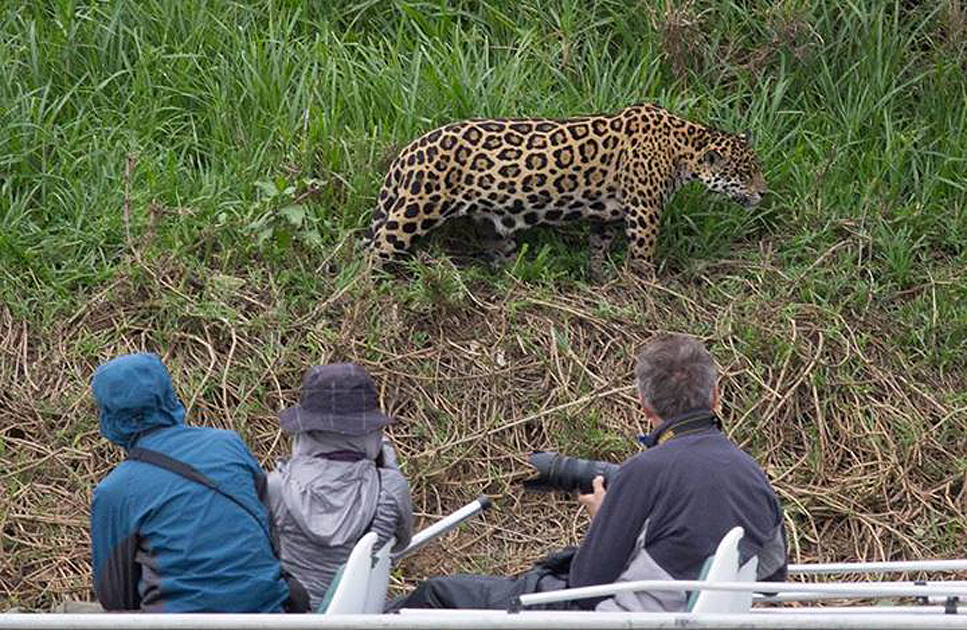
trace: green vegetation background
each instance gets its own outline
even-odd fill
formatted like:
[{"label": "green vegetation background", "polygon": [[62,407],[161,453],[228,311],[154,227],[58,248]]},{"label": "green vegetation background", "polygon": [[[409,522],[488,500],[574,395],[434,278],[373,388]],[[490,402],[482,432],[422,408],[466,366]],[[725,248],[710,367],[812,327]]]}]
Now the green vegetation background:
[{"label": "green vegetation background", "polygon": [[[676,2],[538,0],[303,2],[56,0],[0,10],[0,474],[0,583],[9,602],[40,606],[87,592],[85,510],[91,487],[118,455],[100,442],[85,385],[94,365],[120,351],[146,349],[164,353],[204,423],[236,427],[266,463],[285,450],[271,418],[292,400],[303,367],[324,360],[364,360],[402,404],[397,435],[424,514],[440,514],[453,501],[438,494],[441,470],[422,462],[484,461],[461,478],[460,492],[504,492],[509,462],[449,448],[464,433],[502,440],[499,423],[536,414],[542,429],[499,444],[510,454],[547,446],[600,457],[628,454],[630,447],[609,438],[607,414],[593,407],[544,414],[551,388],[557,405],[630,383],[631,344],[657,330],[674,329],[705,336],[726,372],[728,416],[741,420],[733,433],[783,480],[799,556],[963,555],[967,389],[967,20],[961,1],[899,2],[805,0]],[[751,130],[772,192],[752,213],[695,188],[679,192],[663,218],[655,284],[628,277],[615,255],[614,281],[600,288],[588,282],[580,229],[530,234],[519,262],[507,271],[452,266],[434,247],[392,280],[365,281],[359,242],[389,160],[403,144],[436,125],[472,116],[566,116],[612,110],[650,100],[699,122],[733,131]],[[492,356],[491,379],[451,394],[485,402],[457,406],[484,427],[468,428],[431,377],[443,369],[468,370],[515,333],[519,355]],[[857,490],[856,503],[808,504],[838,480]],[[508,395],[496,375],[532,367],[533,397],[522,381]],[[634,418],[633,395],[612,403],[622,418]],[[871,441],[884,468],[863,471]],[[448,354],[447,338],[462,340],[466,354]],[[561,515],[560,539],[579,534]],[[755,415],[777,421],[767,429],[745,420]],[[482,568],[507,569],[516,561],[510,556]],[[937,451],[922,452],[923,433],[936,440]],[[843,547],[824,539],[831,531],[845,532]],[[564,376],[549,384],[540,380],[555,368]],[[604,351],[598,334],[621,342]],[[889,494],[909,491],[909,505]],[[823,437],[831,417],[839,429]]]}]

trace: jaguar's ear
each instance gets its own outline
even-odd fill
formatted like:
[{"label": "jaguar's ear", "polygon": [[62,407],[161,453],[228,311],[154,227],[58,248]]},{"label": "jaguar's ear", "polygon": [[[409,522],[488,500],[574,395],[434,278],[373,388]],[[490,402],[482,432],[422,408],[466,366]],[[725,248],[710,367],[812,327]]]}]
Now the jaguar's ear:
[{"label": "jaguar's ear", "polygon": [[721,155],[718,151],[714,149],[710,149],[704,154],[702,159],[708,166],[712,167],[716,167],[721,163],[723,159]]},{"label": "jaguar's ear", "polygon": [[737,137],[742,140],[747,144],[750,145],[753,143],[753,134],[751,130],[746,130],[741,133]]}]

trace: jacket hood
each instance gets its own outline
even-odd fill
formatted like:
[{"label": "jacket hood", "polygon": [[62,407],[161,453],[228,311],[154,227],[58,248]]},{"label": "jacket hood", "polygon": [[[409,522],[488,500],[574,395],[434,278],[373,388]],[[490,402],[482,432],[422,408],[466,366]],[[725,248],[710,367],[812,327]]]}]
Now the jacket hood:
[{"label": "jacket hood", "polygon": [[110,441],[126,449],[131,448],[142,433],[152,429],[183,424],[186,410],[175,393],[169,373],[157,355],[149,353],[123,355],[99,366],[92,378],[92,391],[100,413],[100,432]]},{"label": "jacket hood", "polygon": [[[306,536],[317,544],[328,546],[336,546],[354,542],[368,530],[372,523],[380,493],[379,473],[374,461],[380,452],[382,443],[382,430],[377,430],[362,436],[347,436],[332,432],[312,431],[296,434],[293,439],[292,458],[287,461],[280,461],[277,470],[282,480],[281,497],[287,509]],[[357,461],[336,461],[326,458],[325,454],[336,451],[351,451],[362,457]]]}]

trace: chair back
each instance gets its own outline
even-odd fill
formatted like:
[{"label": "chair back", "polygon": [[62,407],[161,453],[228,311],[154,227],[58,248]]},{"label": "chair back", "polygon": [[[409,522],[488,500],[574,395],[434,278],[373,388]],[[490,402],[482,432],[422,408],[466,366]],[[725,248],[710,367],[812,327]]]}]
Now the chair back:
[{"label": "chair back", "polygon": [[[738,581],[739,568],[739,555],[738,544],[744,534],[744,529],[737,525],[727,533],[720,542],[708,566],[704,579],[709,582],[733,582]],[[702,590],[694,599],[690,601],[689,612],[731,612],[741,607],[744,594],[735,592]],[[748,602],[751,606],[751,595]],[[755,568],[752,572],[754,578]]]},{"label": "chair back", "polygon": [[330,600],[327,596],[328,606],[324,600],[318,612],[329,615],[336,614],[359,614],[365,612],[369,592],[369,585],[373,564],[373,548],[377,540],[377,533],[369,532],[357,541],[343,567],[334,579],[334,583],[330,586],[330,590],[333,594]]},{"label": "chair back", "polygon": [[396,537],[391,537],[374,555],[367,588],[367,596],[364,608],[365,613],[380,614],[384,611],[392,558],[391,551],[396,542]]},{"label": "chair back", "polygon": [[[753,591],[731,593],[735,596],[731,601],[732,608],[725,612],[734,612],[741,613],[750,611],[753,599]],[[739,568],[736,581],[739,582],[757,582],[758,557],[752,557],[743,565]]]}]

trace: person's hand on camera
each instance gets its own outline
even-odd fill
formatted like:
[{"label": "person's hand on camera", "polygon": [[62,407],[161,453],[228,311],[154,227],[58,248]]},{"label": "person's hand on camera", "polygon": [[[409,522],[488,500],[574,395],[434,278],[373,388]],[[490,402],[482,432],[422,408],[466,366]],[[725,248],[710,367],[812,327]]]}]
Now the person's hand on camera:
[{"label": "person's hand on camera", "polygon": [[586,509],[591,517],[594,518],[606,494],[604,486],[604,476],[598,475],[592,480],[593,492],[586,494],[579,494],[577,497],[578,502]]}]

